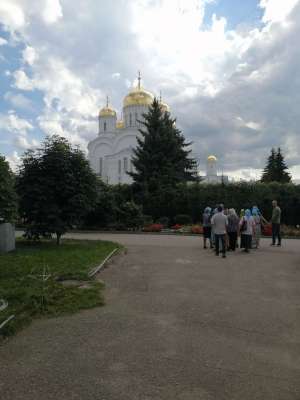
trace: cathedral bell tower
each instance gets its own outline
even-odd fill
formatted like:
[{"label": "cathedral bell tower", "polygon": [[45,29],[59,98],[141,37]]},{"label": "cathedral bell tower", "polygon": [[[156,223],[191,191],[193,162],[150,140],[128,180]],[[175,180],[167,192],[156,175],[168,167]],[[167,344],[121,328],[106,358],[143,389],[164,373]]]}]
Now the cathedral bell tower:
[{"label": "cathedral bell tower", "polygon": [[109,99],[107,95],[107,99],[106,106],[100,110],[99,115],[99,135],[107,133],[114,132],[116,128],[117,117],[116,112],[113,108],[109,106]]}]

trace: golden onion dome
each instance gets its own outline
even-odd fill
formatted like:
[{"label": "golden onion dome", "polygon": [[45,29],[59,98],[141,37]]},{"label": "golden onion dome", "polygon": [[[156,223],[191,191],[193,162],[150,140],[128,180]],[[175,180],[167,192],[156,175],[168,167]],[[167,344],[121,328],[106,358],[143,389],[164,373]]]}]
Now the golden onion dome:
[{"label": "golden onion dome", "polygon": [[116,112],[115,110],[108,106],[107,106],[103,108],[102,108],[99,113],[99,117],[116,117]]},{"label": "golden onion dome", "polygon": [[210,155],[207,159],[209,161],[217,161],[217,159],[214,155]]},{"label": "golden onion dome", "polygon": [[162,111],[165,112],[169,112],[170,114],[170,108],[168,104],[164,102],[160,102],[160,106]]},{"label": "golden onion dome", "polygon": [[123,120],[119,120],[118,122],[117,120],[116,127],[118,129],[124,129],[125,125],[124,126],[124,121]]},{"label": "golden onion dome", "polygon": [[144,89],[139,85],[139,86],[130,91],[123,101],[123,107],[140,105],[146,106],[150,106],[152,104],[154,97],[152,94]]}]

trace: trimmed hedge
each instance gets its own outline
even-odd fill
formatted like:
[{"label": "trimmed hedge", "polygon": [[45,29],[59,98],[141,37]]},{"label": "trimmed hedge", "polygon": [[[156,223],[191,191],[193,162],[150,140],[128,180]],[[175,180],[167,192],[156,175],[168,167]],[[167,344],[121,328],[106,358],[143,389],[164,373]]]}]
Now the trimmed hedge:
[{"label": "trimmed hedge", "polygon": [[[85,222],[85,227],[92,226],[105,227],[116,224],[127,225],[129,220],[134,227],[149,224],[153,221],[158,222],[172,226],[177,223],[187,223],[187,220],[194,224],[201,222],[203,211],[207,206],[214,207],[222,202],[227,208],[235,208],[238,213],[241,209],[249,208],[254,205],[258,206],[265,218],[269,220],[272,212],[272,200],[276,199],[282,210],[282,223],[291,226],[300,225],[300,185],[272,183],[244,183],[236,183],[212,185],[198,183],[188,184],[181,184],[175,187],[160,188],[158,192],[148,195],[143,205],[139,203],[140,198],[134,191],[134,185],[123,185],[111,186],[103,185],[99,195],[99,199],[94,211]],[[139,204],[141,208],[135,206]],[[140,210],[146,215],[142,215]]]}]

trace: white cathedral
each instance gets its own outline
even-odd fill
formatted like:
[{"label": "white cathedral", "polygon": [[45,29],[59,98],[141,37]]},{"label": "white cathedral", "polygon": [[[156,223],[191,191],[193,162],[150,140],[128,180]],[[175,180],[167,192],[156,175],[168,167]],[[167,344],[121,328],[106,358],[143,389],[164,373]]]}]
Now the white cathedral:
[{"label": "white cathedral", "polygon": [[[97,175],[101,177],[104,182],[111,184],[132,183],[132,179],[128,172],[133,172],[133,166],[132,161],[133,151],[137,146],[137,137],[142,138],[139,130],[142,126],[143,114],[147,112],[154,99],[154,95],[141,87],[141,78],[139,74],[137,87],[134,87],[125,97],[123,101],[122,119],[117,121],[117,113],[109,104],[108,99],[105,107],[100,110],[98,119],[99,123],[98,136],[88,144],[88,155],[91,166]],[[228,183],[228,176],[218,175],[217,166],[217,158],[212,155],[207,158],[206,175],[202,181],[204,183]],[[161,108],[163,112],[170,112],[170,107],[160,99]]]},{"label": "white cathedral", "polygon": [[[132,159],[133,153],[133,149],[137,147],[137,138],[141,136],[139,129],[143,120],[143,114],[147,112],[154,99],[153,94],[145,90],[141,85],[141,78],[139,74],[137,87],[134,87],[125,97],[123,101],[123,119],[118,121],[116,112],[113,108],[109,106],[108,99],[106,106],[99,111],[99,127],[98,136],[88,144],[89,160],[92,168],[104,181],[110,184],[127,183],[132,183],[132,178],[126,173],[133,171]],[[170,111],[169,106],[160,100],[161,108],[165,113]]]}]

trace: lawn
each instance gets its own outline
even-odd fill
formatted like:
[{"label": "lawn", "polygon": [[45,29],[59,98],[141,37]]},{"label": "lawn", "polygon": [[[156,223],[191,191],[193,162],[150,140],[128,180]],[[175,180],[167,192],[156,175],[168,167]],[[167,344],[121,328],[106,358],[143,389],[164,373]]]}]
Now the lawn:
[{"label": "lawn", "polygon": [[[15,315],[13,319],[1,329],[0,335],[5,336],[11,335],[29,323],[32,319],[47,316],[57,316],[68,313],[73,313],[79,310],[104,305],[102,290],[104,285],[89,277],[88,273],[94,267],[100,264],[109,253],[119,245],[115,243],[102,241],[87,241],[63,240],[61,245],[57,246],[54,241],[45,241],[36,243],[18,239],[16,251],[0,255],[0,299],[4,299],[8,302],[8,306],[5,310],[0,312],[0,324],[10,316]],[[75,286],[66,286],[61,283],[65,280],[75,280]]]}]

